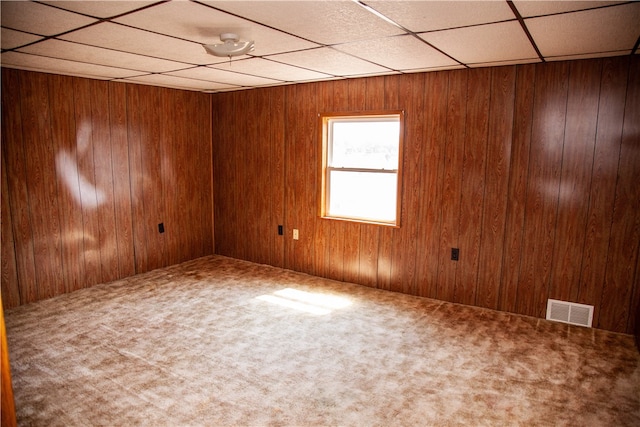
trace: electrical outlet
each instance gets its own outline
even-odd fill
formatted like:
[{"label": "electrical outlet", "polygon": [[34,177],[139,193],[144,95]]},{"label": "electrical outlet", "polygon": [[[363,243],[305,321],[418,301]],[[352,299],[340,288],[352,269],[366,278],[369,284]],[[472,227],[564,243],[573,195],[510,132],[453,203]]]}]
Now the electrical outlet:
[{"label": "electrical outlet", "polygon": [[452,248],[451,251],[451,260],[456,261],[460,260],[459,259],[459,248]]},{"label": "electrical outlet", "polygon": [[299,230],[297,229],[293,229],[293,239],[295,240],[299,240]]}]

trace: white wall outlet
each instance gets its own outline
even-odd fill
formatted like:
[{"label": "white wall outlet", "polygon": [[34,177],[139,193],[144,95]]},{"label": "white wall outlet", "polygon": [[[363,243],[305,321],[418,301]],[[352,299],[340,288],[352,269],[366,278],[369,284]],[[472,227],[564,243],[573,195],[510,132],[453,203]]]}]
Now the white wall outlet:
[{"label": "white wall outlet", "polygon": [[299,238],[299,230],[297,229],[293,229],[293,238],[294,240],[298,240]]}]

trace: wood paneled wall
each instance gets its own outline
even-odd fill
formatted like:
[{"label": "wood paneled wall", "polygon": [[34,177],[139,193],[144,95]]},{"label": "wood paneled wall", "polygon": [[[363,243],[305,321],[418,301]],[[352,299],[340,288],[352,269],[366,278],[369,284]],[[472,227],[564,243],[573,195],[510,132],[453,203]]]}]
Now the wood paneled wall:
[{"label": "wood paneled wall", "polygon": [[[406,293],[544,318],[548,297],[595,305],[594,327],[628,333],[634,330],[640,296],[640,70],[640,58],[634,56],[332,81],[213,95],[213,133],[216,253],[284,267],[311,274]],[[406,116],[401,228],[393,228],[319,219],[317,206],[319,141],[317,128],[319,112],[404,109]],[[460,261],[449,260],[452,247],[460,248]],[[300,230],[300,240],[291,240],[294,227]],[[285,225],[285,236],[277,235],[277,224]]]},{"label": "wood paneled wall", "polygon": [[[11,307],[213,253],[212,211],[211,111],[209,95],[190,92],[6,69],[2,69],[2,297],[5,307]],[[158,223],[164,223],[165,233],[159,234]]]}]

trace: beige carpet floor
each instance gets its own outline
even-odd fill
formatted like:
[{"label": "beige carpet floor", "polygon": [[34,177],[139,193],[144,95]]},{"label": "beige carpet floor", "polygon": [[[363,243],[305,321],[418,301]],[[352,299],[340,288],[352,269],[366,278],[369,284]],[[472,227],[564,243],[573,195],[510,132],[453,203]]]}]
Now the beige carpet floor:
[{"label": "beige carpet floor", "polygon": [[631,336],[549,322],[542,320],[381,291],[217,256],[211,256],[6,311],[6,319],[18,420],[23,426],[267,426],[426,426],[431,425],[544,426],[640,426],[640,357]]}]

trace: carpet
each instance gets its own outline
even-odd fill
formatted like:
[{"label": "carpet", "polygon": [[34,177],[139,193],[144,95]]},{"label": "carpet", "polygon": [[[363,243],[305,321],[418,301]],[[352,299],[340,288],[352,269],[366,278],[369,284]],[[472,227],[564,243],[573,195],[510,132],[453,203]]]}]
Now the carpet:
[{"label": "carpet", "polygon": [[593,426],[640,426],[640,358],[631,336],[383,291],[219,256],[210,256],[8,310],[5,314],[19,426],[40,426],[447,426],[451,425],[522,426],[588,425]]}]

